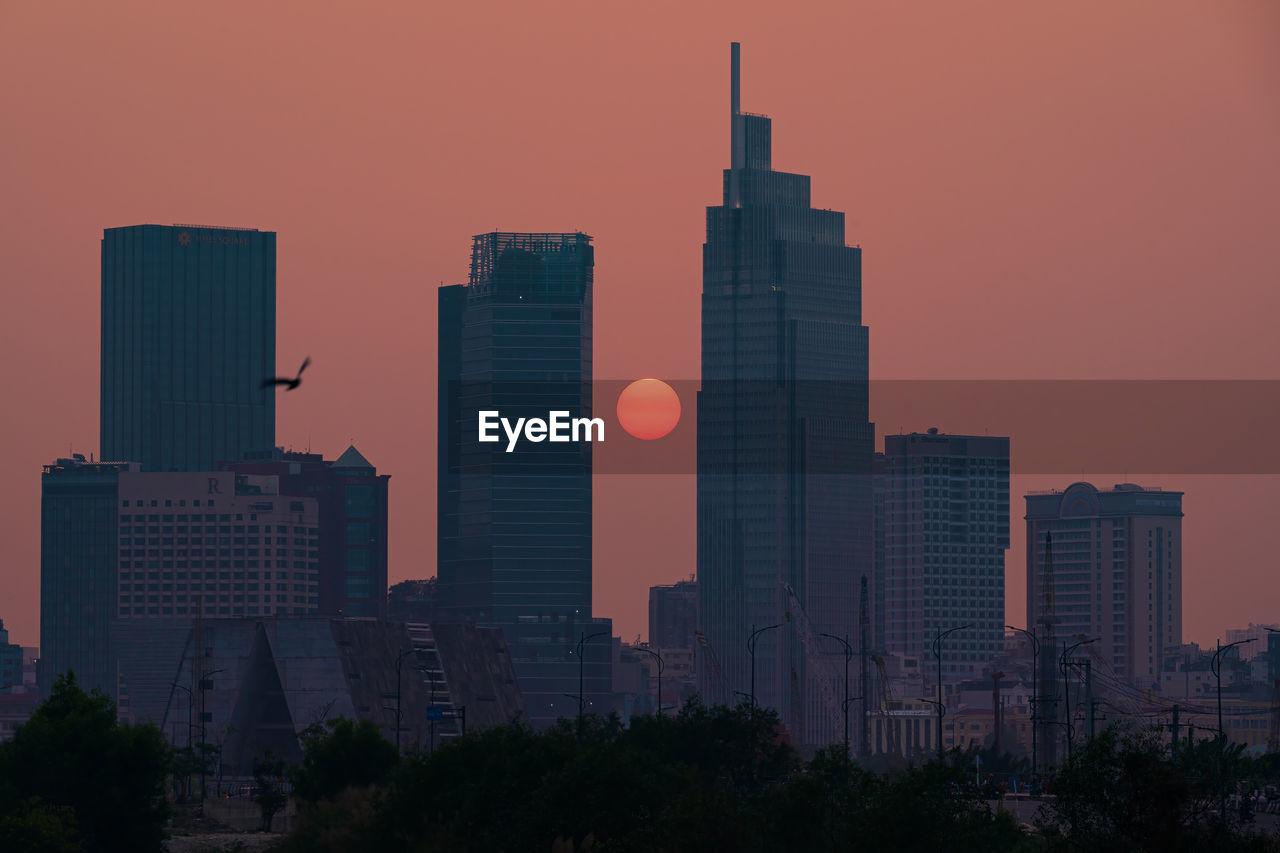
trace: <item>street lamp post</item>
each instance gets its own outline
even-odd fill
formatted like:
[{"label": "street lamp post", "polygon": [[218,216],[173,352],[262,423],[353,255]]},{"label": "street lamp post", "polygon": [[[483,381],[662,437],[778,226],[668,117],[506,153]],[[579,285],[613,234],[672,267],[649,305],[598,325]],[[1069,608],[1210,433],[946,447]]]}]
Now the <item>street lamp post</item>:
[{"label": "street lamp post", "polygon": [[1211,660],[1211,670],[1216,680],[1218,734],[1219,739],[1225,741],[1225,732],[1223,722],[1221,687],[1221,657],[1223,653],[1234,647],[1254,642],[1256,638],[1243,639],[1224,646],[1218,641],[1217,649]]},{"label": "street lamp post", "polygon": [[664,668],[664,662],[662,656],[657,652],[646,646],[635,646],[637,650],[650,655],[656,659],[657,663],[657,706],[658,714],[662,716],[662,675]]},{"label": "street lamp post", "polygon": [[1068,668],[1071,664],[1070,655],[1078,647],[1098,641],[1101,637],[1096,637],[1088,639],[1081,640],[1068,647],[1064,641],[1064,648],[1060,660],[1060,667],[1064,680],[1064,703],[1068,759],[1072,753],[1073,740],[1072,711],[1069,696],[1069,685]]},{"label": "street lamp post", "polygon": [[[919,700],[933,705],[938,715],[939,721],[941,720],[944,710],[944,704],[939,700],[928,699],[922,696]],[[941,742],[941,723],[939,723],[937,748],[940,759],[943,754],[943,750]],[[905,755],[907,751],[907,747],[903,745],[903,754]],[[890,725],[894,725],[892,721],[888,721]]]},{"label": "street lamp post", "polygon": [[828,633],[822,633],[819,635],[835,640],[843,645],[845,654],[844,687],[843,692],[844,696],[842,704],[844,731],[844,744],[846,755],[848,755],[850,742],[848,707],[850,701],[849,692],[849,665],[853,655],[851,646],[847,639]]},{"label": "street lamp post", "polygon": [[193,694],[190,689],[180,684],[173,685],[187,694],[188,702],[188,715],[187,748],[190,753],[192,745],[192,738],[194,725],[193,708]]},{"label": "street lamp post", "polygon": [[412,647],[401,651],[398,655],[395,663],[396,675],[396,687],[394,715],[396,724],[395,743],[398,755],[400,753],[402,721],[403,717],[402,706],[402,666],[404,658],[416,651]]},{"label": "street lamp post", "polygon": [[207,757],[207,732],[204,694],[211,686],[206,686],[206,680],[212,676],[226,670],[221,668],[212,670],[201,670],[198,685],[201,697],[200,705],[201,711],[201,740],[200,744],[201,766],[201,781],[200,812],[203,817],[203,805],[206,797]]},{"label": "street lamp post", "polygon": [[[186,744],[186,759],[189,763],[195,756],[192,750],[192,740],[194,724],[193,709],[193,694],[190,689],[180,684],[175,683],[175,687],[185,692],[188,699],[188,720]],[[184,788],[185,802],[189,802],[191,795],[191,771],[188,763],[186,781]]]},{"label": "street lamp post", "polygon": [[758,635],[766,631],[778,628],[780,627],[780,623],[757,629],[753,628],[747,642],[747,648],[750,656],[751,664],[751,702],[753,711],[757,706],[755,683],[756,683],[755,654],[756,644]]},{"label": "street lamp post", "polygon": [[609,631],[601,631],[588,635],[582,632],[576,647],[576,653],[579,658],[579,681],[577,726],[580,737],[585,708],[584,681],[584,652],[586,643],[595,638],[607,635]]},{"label": "street lamp post", "polygon": [[[1218,752],[1219,774],[1223,773],[1223,758],[1225,750],[1226,740],[1223,719],[1221,689],[1221,657],[1224,652],[1234,647],[1253,642],[1257,638],[1248,638],[1223,646],[1217,640],[1217,649],[1211,660],[1211,670],[1216,680],[1218,737]],[[1220,819],[1225,821],[1226,795],[1225,780],[1220,780],[1221,787],[1220,806]]]},{"label": "street lamp post", "polygon": [[937,664],[937,746],[940,759],[943,754],[942,740],[943,736],[943,719],[945,712],[945,706],[942,695],[942,642],[949,634],[972,627],[968,624],[938,632],[933,641],[932,648]]},{"label": "street lamp post", "polygon": [[1038,706],[1038,667],[1039,641],[1033,632],[1029,630],[1006,625],[1006,628],[1025,634],[1031,641],[1033,658],[1032,667],[1032,685],[1033,689],[1031,703],[1032,745],[1032,756],[1031,775],[1033,785],[1037,771],[1038,759],[1037,710]]}]

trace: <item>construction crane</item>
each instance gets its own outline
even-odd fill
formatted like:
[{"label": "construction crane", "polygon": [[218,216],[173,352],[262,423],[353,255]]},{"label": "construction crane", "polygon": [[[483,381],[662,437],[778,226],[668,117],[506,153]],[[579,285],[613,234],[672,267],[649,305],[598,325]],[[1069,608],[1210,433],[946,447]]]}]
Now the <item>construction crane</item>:
[{"label": "construction crane", "polygon": [[898,734],[896,726],[889,716],[889,705],[891,701],[891,686],[886,670],[884,659],[879,655],[872,655],[871,659],[877,668],[878,679],[880,686],[878,707],[880,712],[885,733],[885,753],[899,754]]},{"label": "construction crane", "polygon": [[830,712],[832,721],[840,718],[842,714],[842,704],[836,697],[831,686],[841,678],[835,671],[827,655],[823,654],[804,607],[791,585],[784,583],[782,584],[789,597],[791,605],[785,615],[788,621],[794,620],[798,628],[806,662],[818,670],[816,681],[823,701]]},{"label": "construction crane", "polygon": [[699,630],[695,630],[695,638],[699,645],[703,648],[706,668],[708,676],[708,685],[723,686],[723,676],[721,668],[709,640],[704,633]]}]

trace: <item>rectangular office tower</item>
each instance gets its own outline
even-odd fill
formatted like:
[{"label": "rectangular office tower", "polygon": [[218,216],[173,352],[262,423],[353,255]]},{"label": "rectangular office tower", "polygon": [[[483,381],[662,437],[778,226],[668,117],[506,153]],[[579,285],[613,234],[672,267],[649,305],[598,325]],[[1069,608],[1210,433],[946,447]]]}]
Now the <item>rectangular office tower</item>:
[{"label": "rectangular office tower", "polygon": [[[608,629],[592,622],[592,458],[590,442],[521,441],[511,450],[501,427],[491,431],[501,438],[492,442],[481,441],[480,412],[492,412],[514,424],[519,417],[547,419],[552,411],[564,411],[574,418],[591,418],[593,246],[587,234],[523,234],[494,232],[474,237],[469,283],[439,289],[438,478],[438,583],[442,618],[503,627],[525,698],[526,716],[538,726],[575,713],[563,694],[578,695],[578,643],[585,637]],[[610,647],[607,636],[585,642],[587,692],[608,691]],[[602,707],[601,700],[586,699],[589,710]]]},{"label": "rectangular office tower", "polygon": [[104,459],[138,461],[146,471],[208,471],[225,461],[238,461],[246,450],[270,450],[274,444],[275,390],[259,387],[262,380],[275,374],[276,233],[223,227],[140,225],[105,229],[101,247],[102,307],[101,350],[101,454]]},{"label": "rectangular office tower", "polygon": [[81,687],[109,689],[114,685],[114,664],[110,650],[110,630],[116,611],[118,555],[117,506],[118,483],[122,475],[138,471],[137,463],[90,463],[78,454],[44,466],[42,475],[41,538],[40,656],[38,679],[41,691],[47,695],[55,677],[73,670]]},{"label": "rectangular office tower", "polygon": [[933,643],[938,634],[959,627],[942,644],[943,679],[979,677],[989,660],[1003,651],[1005,554],[1009,546],[1010,442],[1008,438],[940,434],[932,428],[925,434],[886,436],[883,479],[884,501],[884,607],[885,645],[889,652],[920,658],[922,672],[937,674]]},{"label": "rectangular office tower", "polygon": [[[1158,689],[1167,651],[1182,644],[1182,565],[1181,552],[1182,492],[1148,489],[1128,482],[1103,491],[1086,482],[1078,482],[1061,491],[1026,494],[1027,554],[1027,620],[1053,627],[1060,653],[1062,641],[1098,638],[1086,651],[1114,674],[1142,688]],[[1052,562],[1047,561],[1046,539],[1052,537]]]},{"label": "rectangular office tower", "polygon": [[700,688],[707,701],[735,702],[735,692],[754,692],[758,703],[777,709],[794,736],[804,744],[830,743],[842,737],[841,681],[845,649],[825,633],[857,643],[860,579],[872,575],[872,487],[873,426],[868,419],[868,331],[861,321],[861,249],[845,246],[843,213],[810,207],[810,177],[771,169],[771,121],[739,110],[739,47],[733,44],[731,74],[731,167],[724,172],[723,205],[708,208],[702,291],[702,383],[698,405],[698,601],[705,665],[700,668]]}]

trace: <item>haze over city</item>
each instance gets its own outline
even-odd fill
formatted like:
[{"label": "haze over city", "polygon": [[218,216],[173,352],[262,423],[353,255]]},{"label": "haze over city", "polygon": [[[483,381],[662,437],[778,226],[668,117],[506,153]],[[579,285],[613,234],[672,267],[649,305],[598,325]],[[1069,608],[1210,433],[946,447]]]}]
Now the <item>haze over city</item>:
[{"label": "haze over city", "polygon": [[[9,7],[0,30],[0,112],[6,123],[0,255],[7,309],[0,318],[0,383],[10,403],[4,445],[5,624],[16,643],[35,644],[39,606],[39,465],[69,451],[98,453],[99,242],[104,228],[148,222],[240,225],[278,232],[277,372],[290,377],[307,354],[314,358],[302,387],[277,403],[277,443],[336,456],[352,441],[390,479],[390,582],[434,574],[436,287],[466,280],[471,235],[492,230],[585,230],[595,240],[595,374],[598,379],[698,377],[700,257],[705,206],[717,204],[727,155],[725,43],[744,43],[743,108],[772,116],[774,166],[813,176],[814,207],[845,210],[847,243],[863,248],[863,303],[872,378],[1276,379],[1280,362],[1271,327],[1280,304],[1273,228],[1280,217],[1278,9],[1272,4],[984,5],[981,16],[967,9],[822,4],[778,12],[769,4],[649,4],[642,16],[584,3],[511,9],[497,19],[469,5],[366,16],[302,4],[183,9],[160,6],[127,18],[105,8]],[[1277,477],[1074,471],[1012,478],[1010,514],[1020,520],[1024,492],[1087,480],[1104,487],[1126,481],[1184,491],[1185,640],[1209,645],[1229,627],[1271,620],[1280,605],[1268,524],[1280,493]],[[598,475],[594,498],[594,606],[624,639],[646,632],[647,587],[686,578],[695,570],[693,476]],[[1006,619],[1024,625],[1023,524],[1015,520],[1006,569]],[[879,433],[943,428],[931,423],[879,424]]]}]

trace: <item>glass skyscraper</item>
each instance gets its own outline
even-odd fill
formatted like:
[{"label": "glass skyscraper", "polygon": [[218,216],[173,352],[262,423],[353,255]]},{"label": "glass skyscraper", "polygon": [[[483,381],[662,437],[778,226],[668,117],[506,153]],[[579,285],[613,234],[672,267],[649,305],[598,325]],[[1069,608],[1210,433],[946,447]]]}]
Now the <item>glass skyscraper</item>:
[{"label": "glass skyscraper", "polygon": [[[438,388],[438,580],[442,616],[503,628],[525,699],[526,715],[537,726],[575,713],[578,688],[578,642],[583,636],[611,630],[607,620],[592,620],[592,443],[522,442],[508,453],[505,434],[496,444],[478,441],[479,411],[494,411],[513,422],[520,417],[547,418],[550,411],[568,411],[572,417],[591,417],[593,247],[587,234],[522,234],[493,232],[474,237],[469,283],[439,289]],[[599,694],[609,694],[610,646],[607,635],[585,645],[586,710],[601,710]]]},{"label": "glass skyscraper", "polygon": [[275,374],[276,233],[204,226],[141,225],[106,229],[102,240],[101,417],[101,458],[140,462],[147,471],[213,471],[219,462],[239,461],[246,450],[269,451],[274,445],[275,389],[261,389],[262,380]]},{"label": "glass skyscraper", "polygon": [[109,637],[116,610],[118,553],[118,486],[121,473],[137,470],[137,463],[91,463],[76,455],[45,466],[42,475],[41,532],[41,598],[39,684],[46,696],[56,676],[73,670],[80,685],[87,690],[95,687],[110,690],[114,685],[114,666]]},{"label": "glass skyscraper", "polygon": [[[810,207],[810,177],[771,169],[771,120],[739,110],[739,45],[733,44],[731,78],[731,166],[724,172],[723,205],[708,208],[702,291],[702,383],[698,406],[698,585],[700,629],[719,666],[700,666],[701,691],[709,701],[732,702],[753,683],[757,702],[777,709],[795,737],[808,744],[833,742],[842,735],[838,672],[843,673],[844,648],[821,635],[829,632],[857,646],[860,577],[873,575],[871,473],[874,429],[868,418],[868,332],[861,315],[861,250],[845,245],[843,213]],[[753,629],[766,629],[756,637],[753,667],[747,644]]]}]

